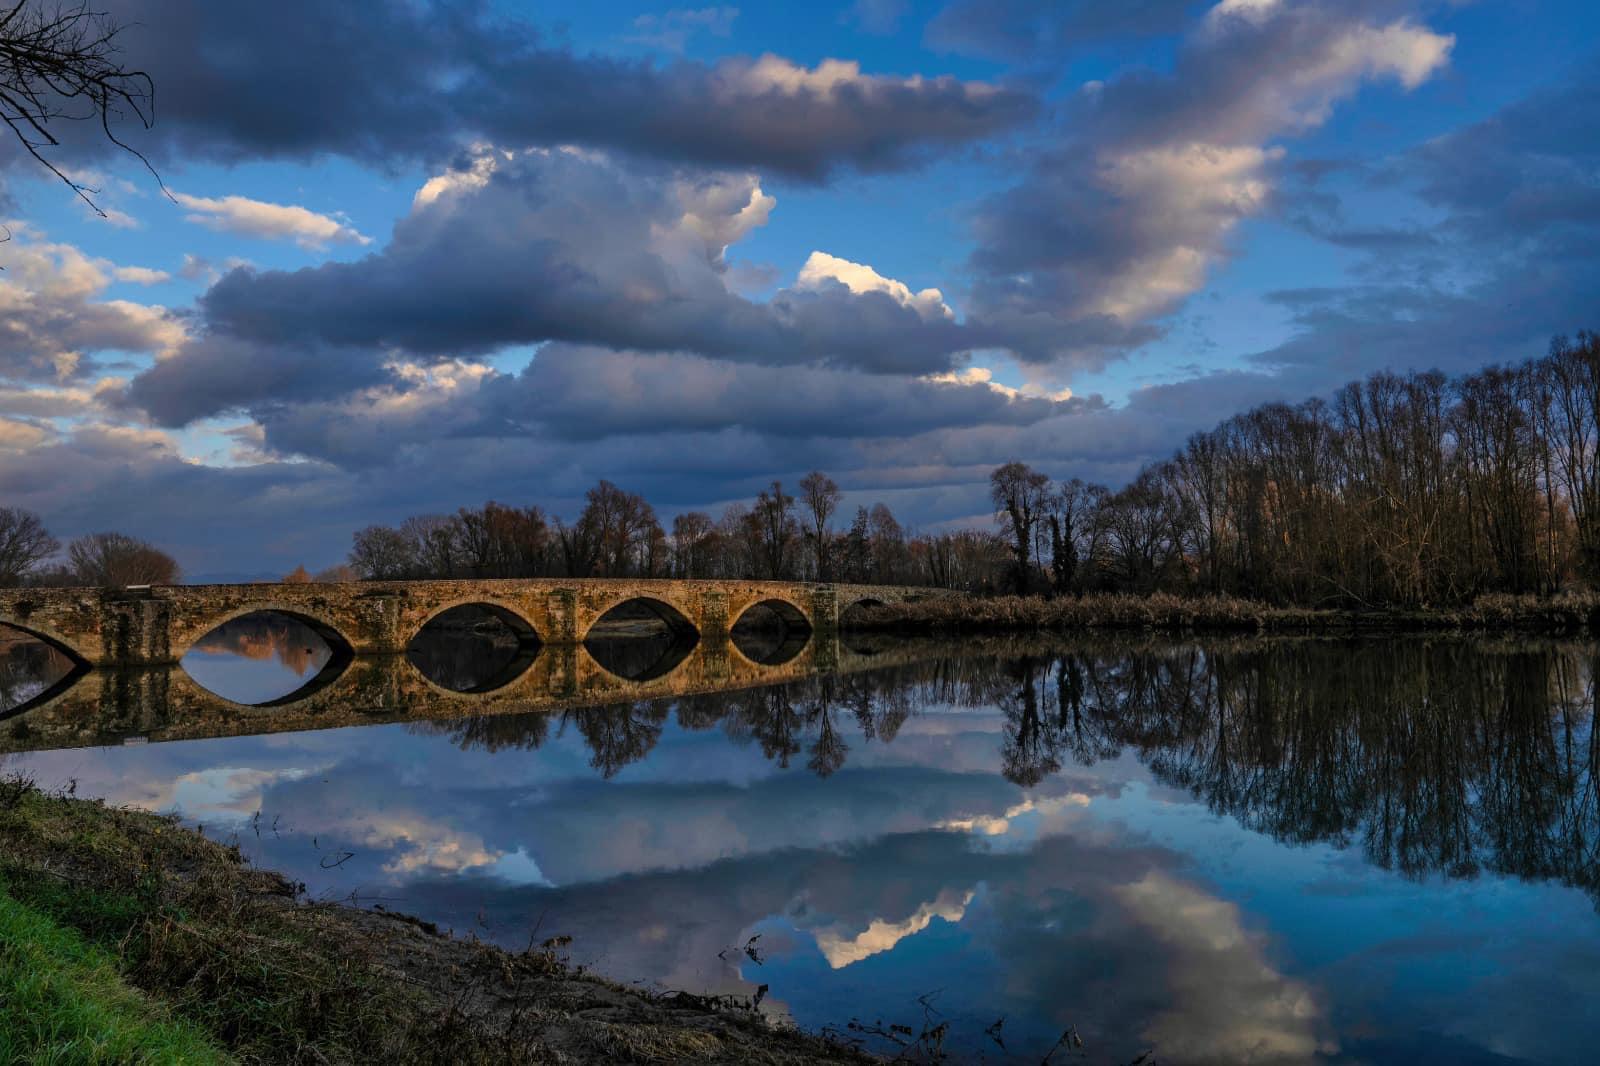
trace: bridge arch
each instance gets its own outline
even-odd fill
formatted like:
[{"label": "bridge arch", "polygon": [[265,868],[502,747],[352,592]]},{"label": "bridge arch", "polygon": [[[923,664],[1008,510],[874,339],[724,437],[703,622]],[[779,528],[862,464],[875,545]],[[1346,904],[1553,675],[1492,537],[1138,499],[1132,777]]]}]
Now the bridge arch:
[{"label": "bridge arch", "polygon": [[[666,598],[646,593],[616,595],[613,602],[596,612],[584,630],[582,642],[589,656],[605,673],[622,680],[635,683],[658,681],[676,672],[689,658],[701,639],[699,630],[687,612]],[[646,639],[610,636],[603,627],[621,612],[624,625],[630,615],[652,616],[664,625],[665,631]]]},{"label": "bridge arch", "polygon": [[779,619],[787,629],[809,632],[814,628],[807,612],[789,599],[779,595],[773,595],[752,602],[742,608],[730,627],[735,627],[751,618],[751,613],[759,608],[769,611]]},{"label": "bridge arch", "polygon": [[404,635],[408,642],[415,639],[426,627],[446,614],[464,607],[480,608],[494,617],[519,637],[524,644],[539,644],[544,641],[534,624],[525,617],[520,608],[491,596],[478,594],[468,594],[461,597],[430,606],[429,612],[417,623],[413,632]]},{"label": "bridge arch", "polygon": [[32,621],[23,621],[6,614],[0,614],[0,627],[8,628],[40,641],[65,655],[75,663],[89,666],[93,659],[74,646],[71,640],[51,627]]},{"label": "bridge arch", "polygon": [[635,607],[647,610],[676,634],[698,638],[699,628],[694,619],[694,606],[686,602],[674,602],[678,597],[651,592],[634,591],[616,594],[593,605],[587,613],[587,620],[580,622],[579,641],[586,642],[596,634],[595,629],[621,609]]},{"label": "bridge arch", "polygon": [[180,659],[205,637],[228,623],[253,614],[269,614],[283,616],[303,625],[319,636],[328,646],[332,654],[330,661],[354,655],[356,643],[334,623],[306,612],[303,607],[274,600],[260,600],[231,605],[228,609],[204,616],[198,621],[188,622],[170,631],[170,651],[173,658]]},{"label": "bridge arch", "polygon": [[[173,658],[179,661],[179,669],[189,682],[229,707],[258,709],[292,707],[316,695],[342,678],[355,658],[356,650],[340,630],[324,620],[292,607],[277,605],[240,604],[188,626],[172,636],[170,649]],[[210,686],[218,678],[207,678],[202,665],[183,661],[192,653],[205,651],[202,646],[209,636],[233,622],[252,617],[286,620],[298,624],[317,636],[327,648],[327,658],[312,675],[290,691],[265,699],[249,702]]]},{"label": "bridge arch", "polygon": [[841,617],[850,610],[865,609],[887,606],[889,602],[883,598],[871,595],[862,595],[851,599],[846,602],[841,602],[839,606]]},{"label": "bridge arch", "polygon": [[38,629],[18,624],[8,619],[0,619],[0,626],[38,642],[66,660],[66,668],[62,674],[29,698],[9,707],[0,706],[0,722],[17,717],[52,702],[75,685],[81,677],[91,669],[91,663],[64,641]]},{"label": "bridge arch", "polygon": [[[431,606],[429,610],[406,636],[405,658],[409,666],[433,691],[454,696],[481,696],[507,689],[528,674],[545,650],[537,629],[518,607],[487,595],[471,594]],[[449,615],[473,608],[499,623],[516,641],[509,648],[492,641],[487,647],[473,639],[488,636],[474,627],[470,633],[447,631],[439,635],[445,638],[442,648],[423,641],[429,627]],[[468,650],[468,659],[488,651],[488,660],[463,662],[455,653]],[[467,647],[451,649],[451,634],[467,638]]]},{"label": "bridge arch", "polygon": [[[729,629],[733,644],[747,661],[757,666],[779,666],[794,660],[806,647],[812,638],[814,627],[806,612],[788,599],[776,595],[752,602],[742,609]],[[761,629],[761,622],[777,621],[776,633],[770,626]]]}]

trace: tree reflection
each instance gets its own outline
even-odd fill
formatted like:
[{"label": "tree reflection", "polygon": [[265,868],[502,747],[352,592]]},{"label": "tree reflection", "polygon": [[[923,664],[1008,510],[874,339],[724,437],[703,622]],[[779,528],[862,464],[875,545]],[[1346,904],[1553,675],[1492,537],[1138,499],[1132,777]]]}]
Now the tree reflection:
[{"label": "tree reflection", "polygon": [[[1353,644],[1314,641],[1280,641],[1156,651],[1096,662],[1086,667],[1082,701],[1056,718],[1071,725],[1057,737],[1058,750],[1076,755],[1086,747],[1099,755],[1132,746],[1162,782],[1188,789],[1214,810],[1281,841],[1359,846],[1374,864],[1416,877],[1435,872],[1468,878],[1482,871],[1559,880],[1600,896],[1596,846],[1600,807],[1596,797],[1595,676],[1600,662],[1592,649],[1537,645],[1489,648],[1462,641],[1415,641]],[[1021,732],[1028,710],[1007,708]],[[1076,692],[1070,677],[1063,683],[1057,662],[1058,691]]]},{"label": "tree reflection", "polygon": [[608,779],[613,777],[625,767],[644,758],[657,745],[672,705],[670,701],[656,700],[622,703],[600,708],[570,711],[562,716],[563,729],[569,722],[575,725],[591,751],[590,765]]},{"label": "tree reflection", "polygon": [[[654,750],[672,713],[683,730],[721,729],[735,742],[754,745],[777,766],[788,769],[803,752],[808,771],[825,778],[844,768],[853,744],[891,743],[910,716],[932,706],[995,708],[1004,716],[998,754],[1002,774],[1027,789],[1068,767],[1135,753],[1162,783],[1188,790],[1212,810],[1283,842],[1359,847],[1372,863],[1415,877],[1436,873],[1469,878],[1483,872],[1559,880],[1600,898],[1600,739],[1594,730],[1600,651],[1590,646],[1409,639],[1392,641],[1242,640],[1186,644],[1089,642],[996,659],[950,658],[760,688],[564,713],[591,750],[593,767],[608,778]],[[493,749],[538,747],[548,735],[549,716],[529,715],[440,725],[459,744]]]}]

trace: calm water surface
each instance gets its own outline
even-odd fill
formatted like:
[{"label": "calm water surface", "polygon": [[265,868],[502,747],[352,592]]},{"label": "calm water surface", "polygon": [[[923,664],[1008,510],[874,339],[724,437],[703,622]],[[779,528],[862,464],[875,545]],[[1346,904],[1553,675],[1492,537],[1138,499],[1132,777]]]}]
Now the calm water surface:
[{"label": "calm water surface", "polygon": [[[768,985],[767,1007],[811,1028],[946,1022],[957,1060],[1040,1061],[1069,1025],[1078,1028],[1091,1061],[1125,1061],[1153,1048],[1161,1062],[1593,1062],[1600,1029],[1600,747],[1593,725],[1600,648],[1585,644],[1432,640],[1137,642],[1046,643],[975,656],[958,645],[911,665],[732,693],[570,712],[13,755],[4,766],[117,803],[175,812],[325,895],[382,903],[512,947],[567,934],[574,959],[616,977],[673,989],[746,995]],[[215,635],[183,664],[205,686],[239,701],[267,702],[301,687],[329,661],[326,646],[288,621],[247,621]],[[461,630],[416,645],[412,660],[440,684],[467,691],[518,667],[517,642]],[[1,695],[36,691],[49,664],[0,645]]]}]

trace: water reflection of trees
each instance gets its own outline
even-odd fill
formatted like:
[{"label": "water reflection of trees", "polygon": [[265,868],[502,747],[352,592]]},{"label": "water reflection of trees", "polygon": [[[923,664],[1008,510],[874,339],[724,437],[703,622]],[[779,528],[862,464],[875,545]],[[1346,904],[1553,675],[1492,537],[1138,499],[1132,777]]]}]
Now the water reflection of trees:
[{"label": "water reflection of trees", "polygon": [[320,671],[332,654],[327,643],[310,628],[293,618],[269,612],[257,612],[225,622],[196,642],[193,650],[218,655],[230,654],[257,661],[275,660],[300,678]]},{"label": "water reflection of trees", "polygon": [[672,715],[687,730],[722,729],[735,743],[754,746],[780,767],[802,764],[824,778],[845,765],[855,743],[890,743],[910,716],[933,706],[997,707],[1005,717],[999,750],[1003,775],[1027,788],[1062,770],[1134,752],[1162,783],[1187,790],[1216,811],[1281,841],[1359,846],[1372,862],[1415,877],[1436,871],[1467,878],[1481,871],[1560,880],[1600,897],[1600,740],[1594,729],[1600,649],[1570,645],[1403,640],[1387,642],[1243,641],[1193,645],[1088,645],[1002,659],[944,659],[770,687],[543,715],[480,719],[436,726],[463,747],[538,748],[556,728],[575,728],[592,751],[591,765],[608,777],[650,754]]},{"label": "water reflection of trees", "polygon": [[1083,763],[1133,749],[1163,783],[1185,788],[1215,810],[1282,841],[1359,845],[1372,862],[1416,877],[1434,871],[1467,878],[1481,871],[1560,880],[1600,897],[1600,800],[1596,790],[1600,751],[1594,727],[1596,650],[1540,645],[1489,648],[1464,642],[1398,641],[1379,645],[1305,641],[1190,647],[1113,655],[1064,654],[1008,664],[1013,689],[1000,703],[1008,717],[1003,752],[1006,776],[1023,785],[1035,783],[1066,759]]}]

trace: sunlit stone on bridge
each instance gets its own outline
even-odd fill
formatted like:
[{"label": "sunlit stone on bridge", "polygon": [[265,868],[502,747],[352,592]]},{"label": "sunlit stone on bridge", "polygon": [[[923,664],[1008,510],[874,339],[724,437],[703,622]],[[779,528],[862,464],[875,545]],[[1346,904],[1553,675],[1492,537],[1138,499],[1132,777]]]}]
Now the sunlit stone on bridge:
[{"label": "sunlit stone on bridge", "polygon": [[623,605],[642,601],[680,620],[700,638],[723,638],[757,605],[817,634],[837,631],[841,612],[865,600],[888,604],[950,592],[915,588],[742,581],[525,579],[500,580],[168,586],[120,591],[73,589],[0,590],[0,622],[35,635],[91,666],[172,664],[217,627],[246,615],[268,612],[293,618],[315,631],[339,655],[399,654],[431,620],[467,604],[491,611],[539,645],[582,644],[600,620]]}]

